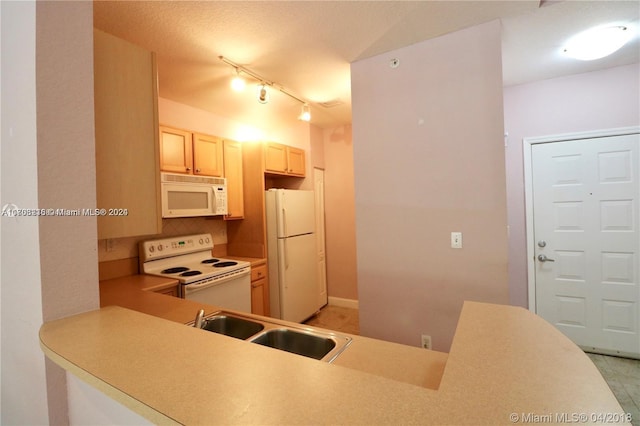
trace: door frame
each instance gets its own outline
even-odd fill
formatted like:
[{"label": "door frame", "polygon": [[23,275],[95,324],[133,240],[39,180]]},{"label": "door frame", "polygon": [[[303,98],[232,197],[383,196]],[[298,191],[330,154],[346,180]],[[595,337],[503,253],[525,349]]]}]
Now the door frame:
[{"label": "door frame", "polygon": [[526,246],[527,266],[528,308],[531,312],[537,313],[536,304],[535,257],[535,248],[533,220],[534,219],[533,204],[533,182],[532,157],[532,149],[534,145],[544,143],[551,143],[575,140],[627,135],[640,133],[640,126],[627,127],[570,133],[552,135],[537,137],[531,137],[523,138],[523,156],[524,176],[525,210]]}]

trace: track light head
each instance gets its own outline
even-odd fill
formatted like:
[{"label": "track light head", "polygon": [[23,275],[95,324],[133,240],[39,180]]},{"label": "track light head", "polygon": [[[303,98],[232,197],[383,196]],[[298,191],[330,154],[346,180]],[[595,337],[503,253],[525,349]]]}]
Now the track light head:
[{"label": "track light head", "polygon": [[269,94],[267,91],[266,86],[263,82],[262,84],[258,86],[258,101],[263,104],[265,104],[269,102]]},{"label": "track light head", "polygon": [[231,82],[231,86],[233,90],[239,92],[239,91],[243,91],[246,85],[245,79],[240,76],[240,72],[236,67],[236,74],[233,78]]},{"label": "track light head", "polygon": [[302,105],[301,115],[300,113],[299,120],[309,122],[311,118],[311,115],[309,105],[305,103],[305,104]]}]

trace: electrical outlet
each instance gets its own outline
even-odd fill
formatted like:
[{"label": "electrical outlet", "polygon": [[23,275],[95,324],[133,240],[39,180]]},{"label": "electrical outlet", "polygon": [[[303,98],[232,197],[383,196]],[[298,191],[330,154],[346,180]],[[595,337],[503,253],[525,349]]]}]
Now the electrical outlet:
[{"label": "electrical outlet", "polygon": [[432,346],[431,345],[431,336],[429,335],[424,335],[423,333],[422,338],[422,348],[430,350]]},{"label": "electrical outlet", "polygon": [[455,248],[458,249],[462,248],[462,232],[451,232],[451,248]]}]

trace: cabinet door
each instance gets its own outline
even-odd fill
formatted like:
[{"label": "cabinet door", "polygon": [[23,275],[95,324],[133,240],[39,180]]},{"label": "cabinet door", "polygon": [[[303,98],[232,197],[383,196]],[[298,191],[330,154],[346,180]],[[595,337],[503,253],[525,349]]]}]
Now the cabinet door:
[{"label": "cabinet door", "polygon": [[224,172],[223,161],[223,143],[222,139],[213,136],[198,134],[193,134],[193,148],[194,168],[193,173],[199,175],[222,177]]},{"label": "cabinet door", "polygon": [[224,169],[224,176],[227,180],[228,204],[228,214],[224,219],[242,219],[244,215],[243,184],[243,170],[242,145],[238,142],[229,140],[225,140],[223,145]]},{"label": "cabinet door", "polygon": [[193,156],[192,155],[192,133],[163,126],[160,126],[160,158],[161,170],[168,172],[181,173],[192,173]]},{"label": "cabinet door", "polygon": [[163,294],[169,296],[175,297],[179,297],[179,292],[178,286],[174,286],[169,288],[157,291],[156,292],[156,293]]},{"label": "cabinet door", "polygon": [[287,146],[275,143],[267,143],[265,146],[265,172],[271,173],[286,174],[288,166],[287,157]]},{"label": "cabinet door", "polygon": [[287,169],[288,174],[305,177],[305,154],[304,150],[297,148],[292,147],[288,147],[288,171]]},{"label": "cabinet door", "polygon": [[266,282],[266,278],[261,279],[251,283],[251,313],[254,314],[263,316],[268,314],[265,311],[265,300],[266,288],[265,284]]},{"label": "cabinet door", "polygon": [[94,88],[96,175],[96,204],[99,209],[126,209],[126,216],[98,216],[97,221],[99,239],[127,237],[158,234],[162,231],[159,178],[159,156],[156,59],[153,53],[103,32],[94,30]]}]

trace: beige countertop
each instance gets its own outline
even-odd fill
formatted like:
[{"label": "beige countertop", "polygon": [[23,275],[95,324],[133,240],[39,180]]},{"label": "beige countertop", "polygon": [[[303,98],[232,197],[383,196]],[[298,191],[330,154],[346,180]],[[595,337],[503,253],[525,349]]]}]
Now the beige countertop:
[{"label": "beige countertop", "polygon": [[[113,290],[100,290],[106,297],[102,309],[43,324],[40,334],[41,345],[46,355],[61,366],[155,423],[218,424],[513,424],[510,417],[513,412],[521,418],[555,424],[563,414],[621,413],[622,409],[599,372],[583,352],[554,328],[537,316],[522,308],[468,302],[464,305],[450,353],[446,354],[357,336],[349,347],[331,364],[181,325],[192,320],[200,304],[136,289],[133,297],[116,296]],[[107,304],[129,305],[124,308]]]}]

